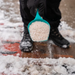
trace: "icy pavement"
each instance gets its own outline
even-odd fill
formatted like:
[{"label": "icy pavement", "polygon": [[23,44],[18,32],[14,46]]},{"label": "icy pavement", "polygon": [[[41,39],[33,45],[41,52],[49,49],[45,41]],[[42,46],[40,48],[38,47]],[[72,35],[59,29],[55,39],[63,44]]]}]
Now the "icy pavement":
[{"label": "icy pavement", "polygon": [[[0,73],[4,73],[8,75],[16,74],[23,75],[75,75],[75,59],[71,58],[67,58],[51,59],[48,58],[42,59],[23,58],[16,56],[17,57],[13,56],[9,56],[11,55],[5,56],[4,57],[1,53],[0,55]],[[22,23],[20,15],[18,11],[19,11],[19,6],[18,8],[19,2],[17,1],[11,0],[5,1],[7,0],[0,0],[0,51],[6,51],[8,50],[3,47],[4,43],[3,42],[5,41],[20,42],[21,38],[22,40],[23,27],[23,23]],[[74,29],[69,26],[68,25],[65,21],[62,21],[59,27],[59,29],[63,36],[67,39],[72,43],[75,43],[75,29]]]}]

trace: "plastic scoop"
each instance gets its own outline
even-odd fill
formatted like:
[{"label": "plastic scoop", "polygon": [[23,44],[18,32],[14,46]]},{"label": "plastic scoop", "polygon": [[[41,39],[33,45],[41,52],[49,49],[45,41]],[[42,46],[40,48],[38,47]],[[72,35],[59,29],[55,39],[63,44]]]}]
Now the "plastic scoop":
[{"label": "plastic scoop", "polygon": [[[43,42],[48,40],[50,31],[50,25],[46,20],[42,19],[38,12],[38,8],[37,11],[35,18],[33,18],[35,19],[31,21],[28,25],[28,29],[30,36],[32,40],[33,41],[34,41],[30,33],[30,29],[29,29],[32,24],[32,23],[37,22],[41,22],[45,23],[49,26],[49,30],[48,34],[47,39],[38,41],[35,40],[35,42]],[[39,37],[39,36],[38,35],[38,37]]]}]

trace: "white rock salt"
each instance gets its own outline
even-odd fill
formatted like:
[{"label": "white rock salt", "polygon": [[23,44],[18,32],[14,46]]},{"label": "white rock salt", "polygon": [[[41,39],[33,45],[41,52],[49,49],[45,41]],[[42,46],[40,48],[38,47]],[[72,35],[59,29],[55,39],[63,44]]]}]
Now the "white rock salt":
[{"label": "white rock salt", "polygon": [[46,24],[46,23],[38,21],[37,21],[33,23],[32,23],[29,28],[30,32],[30,35],[33,41],[44,41],[48,39],[50,28],[49,30],[49,25]]}]

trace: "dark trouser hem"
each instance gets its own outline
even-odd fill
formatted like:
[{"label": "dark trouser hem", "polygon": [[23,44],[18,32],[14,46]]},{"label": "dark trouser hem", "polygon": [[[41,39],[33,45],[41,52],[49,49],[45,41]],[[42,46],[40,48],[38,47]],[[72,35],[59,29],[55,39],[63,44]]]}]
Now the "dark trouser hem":
[{"label": "dark trouser hem", "polygon": [[57,28],[59,26],[60,22],[60,20],[56,21],[51,21],[45,18],[44,19],[49,22],[51,28]]}]

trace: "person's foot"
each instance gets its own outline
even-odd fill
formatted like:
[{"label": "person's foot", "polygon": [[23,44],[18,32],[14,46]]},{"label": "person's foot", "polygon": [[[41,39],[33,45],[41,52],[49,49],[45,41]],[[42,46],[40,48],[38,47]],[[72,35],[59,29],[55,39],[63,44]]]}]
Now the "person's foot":
[{"label": "person's foot", "polygon": [[[20,43],[20,50],[24,52],[28,52],[32,51],[33,47],[33,42],[30,37],[29,33],[26,31],[26,33],[25,31],[22,39]],[[27,30],[27,29],[26,28],[26,30]]]},{"label": "person's foot", "polygon": [[68,48],[70,44],[60,33],[58,29],[59,28],[52,28],[50,32],[50,37],[49,37],[54,43],[56,45],[62,48]]}]

